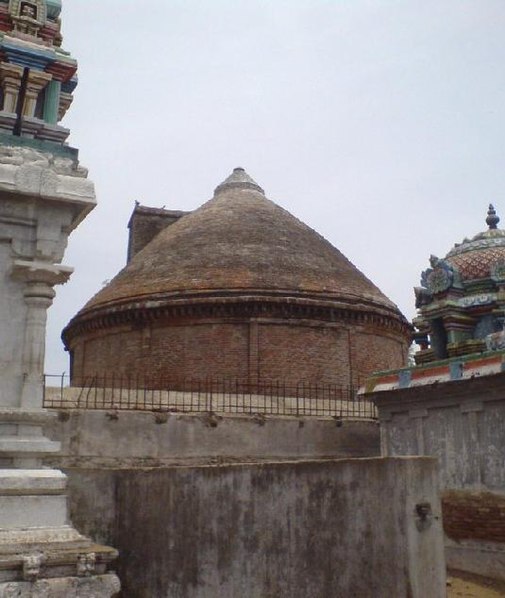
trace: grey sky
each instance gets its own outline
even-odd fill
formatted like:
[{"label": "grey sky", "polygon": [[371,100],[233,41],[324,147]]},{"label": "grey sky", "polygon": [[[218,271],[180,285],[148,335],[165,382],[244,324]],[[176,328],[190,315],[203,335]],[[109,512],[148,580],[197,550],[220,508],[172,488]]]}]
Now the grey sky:
[{"label": "grey sky", "polygon": [[233,0],[180,1],[74,0],[63,3],[64,46],[80,61],[80,84],[64,124],[72,129],[70,144],[80,148],[80,157],[95,182],[99,206],[72,235],[64,262],[77,268],[68,285],[60,287],[49,317],[46,372],[68,372],[68,362],[59,338],[62,327],[93,294],[125,264],[128,221],[134,201],[172,209],[193,209],[211,197],[213,190],[235,166],[244,166],[271,198],[325,236],[390,297],[410,319],[414,314],[413,288],[431,253],[444,256],[454,243],[483,230],[488,202],[494,202],[505,223],[504,115],[505,97],[505,3],[501,0],[373,0]]}]

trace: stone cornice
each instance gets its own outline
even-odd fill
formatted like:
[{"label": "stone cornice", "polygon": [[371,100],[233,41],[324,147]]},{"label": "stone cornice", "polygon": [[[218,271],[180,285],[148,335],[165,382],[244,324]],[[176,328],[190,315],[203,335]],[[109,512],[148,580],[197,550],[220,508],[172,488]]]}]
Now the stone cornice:
[{"label": "stone cornice", "polygon": [[56,414],[51,411],[39,409],[28,409],[10,408],[0,407],[0,422],[5,423],[14,423],[30,425],[46,425],[50,423],[56,418]]},{"label": "stone cornice", "polygon": [[75,158],[14,145],[0,147],[0,192],[14,194],[18,197],[24,196],[35,197],[71,205],[74,213],[72,229],[93,209],[96,203],[93,183],[86,178],[88,172],[79,166]]}]

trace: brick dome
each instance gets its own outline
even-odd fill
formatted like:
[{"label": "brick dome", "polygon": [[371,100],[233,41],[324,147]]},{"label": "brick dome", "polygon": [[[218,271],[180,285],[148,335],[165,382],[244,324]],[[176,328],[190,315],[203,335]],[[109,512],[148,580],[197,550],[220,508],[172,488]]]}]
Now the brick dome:
[{"label": "brick dome", "polygon": [[[118,355],[112,357],[109,335],[125,334],[122,352],[128,344],[125,327],[130,327],[134,335],[147,326],[159,337],[152,358],[157,364],[150,363],[149,355],[132,357],[133,361],[154,374],[163,368],[163,345],[170,336],[178,336],[170,346],[167,367],[185,377],[212,373],[203,365],[206,351],[222,351],[223,362],[212,370],[226,376],[248,376],[265,373],[272,379],[298,375],[314,379],[349,381],[349,376],[338,372],[338,361],[344,360],[348,366],[350,342],[332,344],[321,337],[342,336],[344,327],[356,327],[367,336],[363,345],[375,357],[354,356],[359,371],[401,365],[410,334],[409,325],[394,304],[338,250],[313,230],[267,198],[261,188],[241,169],[235,169],[232,175],[217,188],[211,200],[163,230],[104,288],[95,295],[72,320],[63,332],[64,343],[74,354],[74,371],[89,374],[94,367],[100,369],[105,364],[123,369],[123,362]],[[264,359],[270,359],[274,367],[250,363],[251,320],[263,329]],[[78,358],[85,342],[99,353],[111,356],[103,360]],[[302,363],[312,350],[316,352],[313,367]],[[340,346],[347,356],[336,358],[335,347]],[[209,335],[197,342],[206,325]],[[184,353],[185,357],[175,358],[176,351]]]}]

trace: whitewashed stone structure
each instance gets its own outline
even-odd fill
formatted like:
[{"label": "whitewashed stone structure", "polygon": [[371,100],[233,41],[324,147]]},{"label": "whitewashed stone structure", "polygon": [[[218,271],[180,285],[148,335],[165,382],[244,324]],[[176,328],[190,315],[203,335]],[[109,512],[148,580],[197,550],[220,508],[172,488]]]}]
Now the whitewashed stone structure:
[{"label": "whitewashed stone structure", "polygon": [[[94,186],[87,178],[87,171],[79,166],[77,150],[61,144],[66,135],[60,138],[35,134],[34,122],[41,131],[47,125],[56,132],[58,107],[74,86],[76,62],[59,47],[59,1],[38,0],[34,2],[10,2],[8,8],[0,2],[0,30],[8,33],[1,38],[0,78],[3,84],[0,100],[0,123],[10,122],[12,127],[1,127],[0,140],[0,597],[109,598],[120,590],[116,575],[108,572],[108,564],[118,555],[114,549],[94,545],[71,526],[67,511],[66,477],[62,472],[42,467],[42,458],[59,450],[59,443],[48,440],[43,431],[52,416],[42,408],[46,316],[55,294],[54,286],[67,281],[73,269],[61,264],[69,234],[95,205]],[[6,86],[6,71],[15,71],[19,75],[15,85]],[[33,80],[44,81],[44,86],[34,89]]]},{"label": "whitewashed stone structure", "polygon": [[[47,311],[55,295],[54,286],[67,281],[73,269],[61,264],[69,233],[95,205],[93,184],[86,179],[86,171],[77,164],[76,152],[67,148],[47,148],[44,143],[30,142],[38,148],[4,144],[7,137],[2,135],[0,151],[0,327],[2,338],[0,348],[0,465],[5,468],[0,470],[0,596],[110,596],[119,590],[116,575],[106,573],[107,563],[115,557],[115,550],[105,548],[91,548],[91,541],[83,537],[69,524],[67,515],[66,478],[60,471],[41,468],[42,457],[59,450],[59,443],[48,440],[43,431],[51,415],[42,409],[44,353]],[[57,567],[59,572],[57,579],[48,579]]]}]

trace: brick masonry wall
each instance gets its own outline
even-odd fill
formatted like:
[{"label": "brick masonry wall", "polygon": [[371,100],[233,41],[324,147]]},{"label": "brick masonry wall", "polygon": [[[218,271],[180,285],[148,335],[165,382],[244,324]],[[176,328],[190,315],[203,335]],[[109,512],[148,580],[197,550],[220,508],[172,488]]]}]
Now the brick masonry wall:
[{"label": "brick masonry wall", "polygon": [[130,329],[124,327],[105,337],[94,335],[91,339],[82,341],[74,352],[74,360],[73,375],[93,375],[108,372],[115,372],[119,375],[126,375],[139,367],[140,350],[142,346],[142,335],[140,330]]},{"label": "brick masonry wall", "polygon": [[392,339],[387,340],[379,330],[358,330],[352,336],[351,348],[355,374],[355,382],[360,384],[364,383],[363,371],[367,374],[372,372],[397,368],[399,364],[405,365],[405,344]]},{"label": "brick masonry wall", "polygon": [[305,326],[291,326],[284,324],[269,325],[264,323],[259,326],[259,338],[258,367],[261,379],[275,379],[300,380],[306,378],[323,384],[328,383],[334,383],[340,385],[350,385],[350,371],[348,339],[348,334],[345,328]]},{"label": "brick masonry wall", "polygon": [[505,496],[487,492],[446,491],[442,496],[442,506],[444,530],[448,537],[455,541],[468,540],[478,540],[492,542],[505,543]]},{"label": "brick masonry wall", "polygon": [[148,211],[143,212],[146,208],[135,209],[129,224],[128,262],[154,238],[159,232],[175,222],[182,216],[187,212],[166,211],[162,209],[147,209]]},{"label": "brick masonry wall", "polygon": [[73,347],[73,378],[115,373],[119,375],[140,375],[150,378],[168,377],[173,378],[197,378],[216,377],[285,380],[305,380],[317,383],[347,385],[357,382],[374,370],[403,365],[406,352],[406,343],[391,335],[374,330],[359,329],[321,322],[245,320],[182,321],[170,324],[157,322],[143,328],[123,327],[95,331],[79,338]]}]

